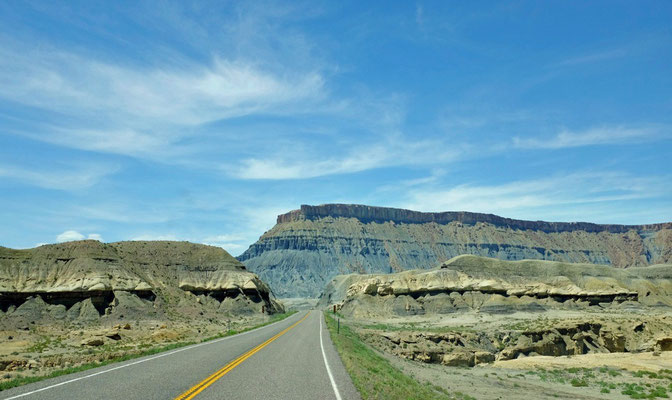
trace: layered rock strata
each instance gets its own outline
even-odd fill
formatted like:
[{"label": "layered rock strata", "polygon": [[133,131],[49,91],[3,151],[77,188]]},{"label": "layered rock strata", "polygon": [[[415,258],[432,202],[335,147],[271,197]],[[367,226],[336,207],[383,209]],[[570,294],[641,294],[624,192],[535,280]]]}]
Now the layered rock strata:
[{"label": "layered rock strata", "polygon": [[[415,361],[465,367],[488,362],[532,356],[568,356],[581,354],[656,351],[672,351],[672,318],[672,264],[618,269],[608,266],[533,260],[509,261],[464,255],[450,260],[431,270],[414,270],[391,274],[347,275],[334,278],[317,305],[322,308],[335,306],[344,317],[364,328],[361,336],[371,344],[387,352]],[[448,321],[474,321],[467,326],[443,324]]]},{"label": "layered rock strata", "polygon": [[140,319],[161,314],[181,315],[186,318],[213,312],[234,315],[242,313],[271,313],[281,310],[281,306],[272,299],[269,288],[253,273],[247,271],[243,265],[221,248],[182,242],[122,242],[107,244],[89,240],[42,246],[27,250],[0,249],[0,313],[5,321],[9,319],[21,319],[34,322],[46,319],[92,321],[102,318],[118,319],[133,318]]},{"label": "layered rock strata", "polygon": [[319,303],[322,307],[336,303],[344,314],[357,318],[375,318],[424,314],[446,314],[463,311],[478,311],[488,313],[508,313],[518,311],[542,311],[555,308],[570,309],[593,307],[672,307],[672,265],[662,265],[621,270],[606,266],[530,260],[512,262],[467,255],[451,259],[433,270],[414,270],[391,274],[337,276],[328,286]]},{"label": "layered rock strata", "polygon": [[319,206],[302,205],[300,209],[279,216],[276,225],[238,258],[252,271],[268,282],[279,297],[316,297],[333,277],[340,274],[361,273],[387,273],[415,269],[429,269],[460,254],[470,254],[507,260],[531,259],[608,265],[619,268],[627,268],[672,262],[672,223],[644,225],[602,225],[582,222],[572,223],[514,220],[493,215],[463,212],[425,213],[400,209],[340,204],[328,204]]}]

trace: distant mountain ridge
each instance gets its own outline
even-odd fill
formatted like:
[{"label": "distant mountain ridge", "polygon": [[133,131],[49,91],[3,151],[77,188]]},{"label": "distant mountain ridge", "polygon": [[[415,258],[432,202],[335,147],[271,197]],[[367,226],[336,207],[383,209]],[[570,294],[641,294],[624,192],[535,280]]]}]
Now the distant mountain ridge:
[{"label": "distant mountain ridge", "polygon": [[469,254],[506,260],[536,259],[580,263],[606,264],[621,268],[672,262],[672,222],[643,225],[604,225],[585,222],[552,222],[516,220],[489,214],[462,212],[427,213],[401,209],[348,204],[327,204],[317,206],[303,205],[298,209],[278,216],[276,225],[237,258],[270,285],[276,295],[283,297],[316,297],[335,275],[354,273],[385,273],[422,268],[431,268],[458,255]]}]

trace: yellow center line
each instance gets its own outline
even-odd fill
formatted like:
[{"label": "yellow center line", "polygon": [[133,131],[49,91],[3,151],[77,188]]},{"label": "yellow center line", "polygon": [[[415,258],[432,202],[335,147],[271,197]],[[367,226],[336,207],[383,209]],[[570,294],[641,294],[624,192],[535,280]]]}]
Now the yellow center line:
[{"label": "yellow center line", "polygon": [[305,316],[295,323],[259,345],[240,356],[208,377],[179,396],[174,399],[176,400],[188,400],[192,399],[197,395],[233,369],[240,364],[259,351],[306,319],[310,313],[309,311]]}]

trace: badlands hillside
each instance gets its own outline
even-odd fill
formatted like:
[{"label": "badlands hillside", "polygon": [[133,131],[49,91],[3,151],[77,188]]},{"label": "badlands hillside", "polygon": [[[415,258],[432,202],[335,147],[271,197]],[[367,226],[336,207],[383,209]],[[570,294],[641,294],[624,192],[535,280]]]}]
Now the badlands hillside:
[{"label": "badlands hillside", "polygon": [[40,246],[26,251],[0,247],[0,371],[4,371],[0,381],[27,374],[42,374],[46,371],[91,362],[97,362],[138,353],[160,345],[197,341],[235,329],[241,329],[268,321],[272,314],[284,311],[282,305],[275,301],[267,285],[221,248],[185,242],[149,242],[137,241],[105,244],[92,240]]},{"label": "badlands hillside", "polygon": [[[471,398],[559,398],[574,399],[667,397],[667,386],[672,378],[672,264],[619,269],[608,266],[537,260],[506,261],[463,254],[429,270],[412,270],[391,274],[354,274],[337,276],[328,285],[318,304],[337,311],[341,321],[403,371],[449,390],[469,391]],[[475,367],[466,370],[454,367]]]},{"label": "badlands hillside", "polygon": [[193,312],[206,311],[212,307],[215,299],[217,311],[233,314],[261,312],[262,308],[269,313],[278,311],[280,306],[270,298],[270,289],[254,274],[247,271],[243,265],[221,248],[183,242],[124,242],[105,244],[92,240],[41,246],[35,249],[19,250],[0,248],[0,309],[5,317],[17,319],[25,314],[30,320],[47,319],[121,319],[129,317],[129,312],[141,318],[147,315],[173,313],[187,317]]},{"label": "badlands hillside", "polygon": [[323,307],[336,304],[343,314],[364,319],[416,315],[437,315],[471,311],[492,314],[514,313],[518,311],[539,312],[556,309],[561,310],[587,310],[593,307],[604,309],[644,310],[648,308],[672,308],[672,264],[622,269],[599,265],[530,260],[516,261],[506,261],[469,255],[462,255],[454,258],[431,270],[412,270],[391,274],[354,274],[337,276],[327,286],[318,304]]},{"label": "badlands hillside", "polygon": [[462,212],[424,213],[400,209],[340,204],[328,204],[317,206],[302,205],[300,209],[278,216],[277,224],[241,255],[237,258],[272,287],[278,297],[317,297],[333,276],[354,273],[364,274],[397,272],[413,269],[429,269],[458,255],[469,254],[506,260],[531,259],[608,265],[619,269],[672,262],[672,223],[645,225],[610,225],[514,220],[494,215]]}]

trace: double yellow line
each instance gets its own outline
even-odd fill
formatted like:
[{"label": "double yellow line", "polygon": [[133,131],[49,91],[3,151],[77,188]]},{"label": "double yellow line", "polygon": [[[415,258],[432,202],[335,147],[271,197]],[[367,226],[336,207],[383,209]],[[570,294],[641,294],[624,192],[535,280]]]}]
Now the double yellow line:
[{"label": "double yellow line", "polygon": [[240,356],[202,381],[188,390],[186,392],[175,398],[175,400],[190,400],[232,370],[237,366],[259,351],[306,319],[310,313],[309,311],[305,316],[295,323],[256,347]]}]

